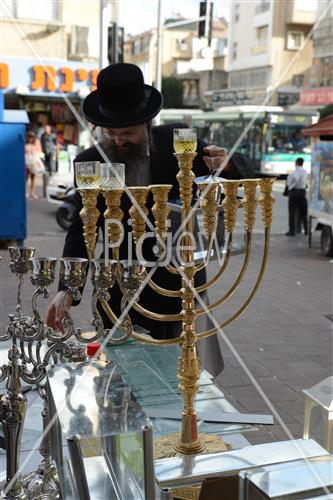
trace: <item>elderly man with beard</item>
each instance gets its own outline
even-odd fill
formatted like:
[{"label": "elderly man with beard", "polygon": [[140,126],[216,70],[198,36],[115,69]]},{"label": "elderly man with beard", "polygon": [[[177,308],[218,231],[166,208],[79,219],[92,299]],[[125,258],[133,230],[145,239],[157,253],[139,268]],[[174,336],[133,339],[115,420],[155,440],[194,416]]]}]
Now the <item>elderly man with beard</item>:
[{"label": "elderly man with beard", "polygon": [[[102,136],[98,144],[82,152],[76,157],[75,162],[98,161],[102,163],[107,161],[125,163],[125,186],[147,186],[151,184],[172,184],[169,199],[179,198],[179,187],[175,177],[179,171],[177,162],[173,154],[173,128],[182,128],[184,124],[165,125],[153,127],[151,121],[158,113],[162,107],[162,95],[157,89],[144,83],[142,71],[134,64],[118,63],[103,69],[99,74],[97,81],[97,89],[87,96],[83,104],[83,112],[86,119],[102,129]],[[199,140],[193,170],[196,176],[205,175],[212,169],[217,170],[227,156],[225,149],[215,146],[208,146]],[[82,207],[81,198],[78,193],[76,197],[77,211],[67,235],[63,252],[63,257],[87,257],[82,224],[79,214]],[[139,301],[143,307],[162,314],[170,314],[179,313],[181,309],[181,299],[174,297],[161,297],[147,285],[141,292]],[[147,329],[153,337],[159,339],[169,338],[179,335],[181,331],[181,323],[158,322],[144,317],[134,310],[130,310],[130,315],[133,323]],[[255,172],[250,161],[236,152],[221,173],[224,178],[252,178]],[[208,346],[208,351],[202,353],[202,365],[215,376],[223,367],[223,360],[218,346],[213,345],[216,340],[209,342],[197,343]],[[58,292],[48,310],[47,324],[55,329],[62,329],[64,286],[60,283]],[[182,286],[180,278],[158,266],[154,274],[154,281],[165,288],[177,290]],[[120,247],[120,259],[128,259],[127,239],[129,211],[131,204],[128,196],[123,194],[121,207],[124,213],[124,226],[125,236]],[[116,284],[110,291],[110,304],[119,317],[121,296],[119,288]],[[153,250],[154,239],[146,240],[143,249],[144,258],[148,260],[156,260]],[[103,196],[98,196],[98,209],[102,215],[106,208]],[[205,270],[196,274],[196,286],[205,281]],[[100,311],[105,327],[109,328],[113,326],[102,310]],[[98,224],[104,236],[104,221],[101,215]],[[148,196],[148,208],[152,207],[152,198]]]}]

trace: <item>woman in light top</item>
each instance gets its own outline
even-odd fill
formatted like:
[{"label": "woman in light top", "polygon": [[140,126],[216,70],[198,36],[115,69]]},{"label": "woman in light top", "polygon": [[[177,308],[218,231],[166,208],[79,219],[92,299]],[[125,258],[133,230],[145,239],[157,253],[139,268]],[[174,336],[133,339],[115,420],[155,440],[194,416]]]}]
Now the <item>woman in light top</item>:
[{"label": "woman in light top", "polygon": [[38,199],[36,192],[35,182],[36,174],[43,172],[44,168],[43,163],[40,157],[41,152],[41,148],[40,141],[32,131],[28,131],[26,135],[25,154],[26,177],[27,187],[27,193],[30,199]]}]

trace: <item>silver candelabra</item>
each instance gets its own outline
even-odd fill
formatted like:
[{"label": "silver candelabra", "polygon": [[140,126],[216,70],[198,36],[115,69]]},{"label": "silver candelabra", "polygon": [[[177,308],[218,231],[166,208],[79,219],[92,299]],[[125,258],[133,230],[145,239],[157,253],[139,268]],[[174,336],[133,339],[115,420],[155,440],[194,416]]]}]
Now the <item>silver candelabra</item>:
[{"label": "silver candelabra", "polygon": [[[49,422],[48,407],[48,395],[44,384],[46,373],[46,366],[60,362],[85,361],[86,351],[84,344],[108,335],[109,331],[104,329],[97,307],[98,300],[108,300],[108,292],[115,280],[115,263],[111,261],[106,264],[100,259],[89,262],[94,290],[91,301],[92,307],[92,324],[94,329],[89,335],[83,335],[80,328],[75,328],[74,321],[69,313],[68,302],[70,297],[77,300],[81,297],[80,289],[86,281],[88,260],[80,258],[60,258],[60,277],[67,289],[63,299],[64,315],[62,322],[64,331],[56,331],[46,326],[38,307],[39,297],[49,298],[48,287],[54,282],[57,259],[52,257],[35,257],[35,249],[26,247],[9,247],[10,269],[17,277],[17,301],[15,314],[9,314],[9,324],[4,334],[0,334],[0,341],[12,341],[8,352],[8,362],[0,367],[0,381],[6,380],[7,393],[0,397],[0,418],[3,428],[6,452],[6,479],[2,487],[1,498],[15,500],[44,498],[55,499],[60,498],[59,480],[57,470],[51,459],[50,446],[47,430]],[[23,477],[19,472],[19,458],[21,438],[28,400],[22,391],[21,380],[30,386],[36,385],[43,402],[42,418],[44,431],[39,450],[42,456],[42,460],[37,470]],[[21,296],[23,282],[29,273],[31,282],[36,287],[31,300],[32,316],[23,315]],[[120,338],[109,338],[108,343],[120,344],[128,338],[130,331],[126,331],[126,319],[123,324],[125,331]]]}]

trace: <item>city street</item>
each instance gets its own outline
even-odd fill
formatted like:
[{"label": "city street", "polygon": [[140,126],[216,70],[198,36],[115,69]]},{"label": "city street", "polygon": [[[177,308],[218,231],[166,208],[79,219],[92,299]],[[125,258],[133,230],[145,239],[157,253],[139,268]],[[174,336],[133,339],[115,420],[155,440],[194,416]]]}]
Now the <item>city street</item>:
[{"label": "city street", "polygon": [[[332,490],[333,407],[333,0],[164,1],[160,0],[88,0],[81,2],[54,0],[0,1],[1,29],[0,98],[1,159],[0,218],[0,498],[101,498],[220,498],[312,498]],[[69,205],[58,210],[61,201],[71,203],[76,186],[83,198],[82,225],[73,224],[70,239],[65,230],[78,215]],[[104,190],[106,212],[99,196],[95,211],[93,193]],[[101,255],[116,257],[118,264],[101,265]],[[212,178],[220,172],[226,182],[214,186]],[[131,187],[118,204],[118,193],[126,185]],[[58,295],[60,274],[66,292]],[[120,231],[113,220],[123,218]],[[91,227],[98,220],[99,234]],[[329,455],[322,462],[320,449]],[[166,237],[163,250],[159,237]]]},{"label": "city street", "polygon": [[[245,313],[233,324],[226,328],[226,336],[287,427],[293,437],[302,437],[304,399],[301,391],[310,387],[331,375],[332,367],[331,321],[326,316],[332,313],[332,260],[319,254],[319,233],[315,235],[313,248],[309,249],[304,234],[289,239],[284,233],[287,229],[287,199],[282,194],[284,183],[277,182],[274,189],[276,200],[272,230],[270,257],[265,275],[256,297]],[[55,215],[56,205],[51,205],[41,199],[28,202],[28,237],[25,244],[36,247],[36,255],[61,257],[65,232],[57,226]],[[240,412],[271,413],[269,408],[240,365],[239,361],[224,342],[225,370],[216,380],[228,398]],[[215,318],[220,322],[231,315],[244,300],[254,284],[258,271],[262,251],[263,237],[261,225],[257,221],[253,245],[253,253],[244,283],[231,299],[216,311]],[[3,330],[7,322],[7,314],[15,311],[16,293],[16,280],[9,270],[7,252],[1,249],[3,260],[1,273],[2,291],[1,326]],[[289,439],[276,417],[274,425],[262,427],[256,432],[248,432],[245,437],[252,443]],[[236,276],[243,259],[243,254],[232,257],[229,271],[223,280],[209,293],[211,301],[221,295],[221,290],[227,290],[232,278]],[[87,285],[81,305],[76,308],[74,316],[79,327],[90,329],[90,293]],[[322,442],[324,425],[323,414],[313,411],[313,429],[318,440]],[[32,290],[31,284],[26,279],[23,295],[24,307],[29,310],[29,301]],[[210,264],[209,275],[214,275],[218,265],[216,261]],[[239,242],[243,241],[240,222],[238,228]],[[51,288],[51,296],[56,292],[55,283]]]}]

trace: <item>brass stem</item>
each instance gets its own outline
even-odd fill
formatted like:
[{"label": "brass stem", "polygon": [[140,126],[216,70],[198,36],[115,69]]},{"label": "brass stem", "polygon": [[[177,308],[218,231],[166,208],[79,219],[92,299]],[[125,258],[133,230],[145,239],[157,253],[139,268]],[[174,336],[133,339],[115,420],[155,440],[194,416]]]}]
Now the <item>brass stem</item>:
[{"label": "brass stem", "polygon": [[201,192],[200,199],[200,206],[202,210],[203,220],[203,226],[205,230],[208,240],[211,240],[216,225],[217,203],[217,192],[218,184],[209,184],[204,182],[199,184],[199,188]]},{"label": "brass stem", "polygon": [[149,187],[130,187],[129,190],[134,198],[134,202],[129,211],[129,214],[132,220],[132,230],[135,243],[138,242],[139,238],[145,233],[146,222],[148,213],[148,210],[146,206],[146,202],[147,196],[149,192]]},{"label": "brass stem", "polygon": [[217,273],[211,280],[204,284],[196,288],[197,293],[200,293],[206,290],[216,283],[223,274],[229,262],[231,254],[232,246],[232,242],[233,234],[229,232],[227,244],[227,249],[225,257],[223,263],[221,267]]},{"label": "brass stem", "polygon": [[120,208],[123,191],[122,189],[114,189],[116,190],[107,191],[103,190],[102,193],[106,203],[107,208],[103,215],[105,220],[111,219],[119,221],[119,224],[115,223],[110,223],[108,226],[108,233],[109,243],[115,243],[119,242],[121,234],[121,229],[120,224],[123,218],[123,212],[121,208]]},{"label": "brass stem", "polygon": [[163,240],[167,237],[167,225],[168,217],[170,210],[168,203],[168,194],[172,187],[172,185],[150,185],[149,188],[153,195],[154,203],[152,208],[152,212],[154,216],[156,232],[159,237]]},{"label": "brass stem", "polygon": [[[148,343],[146,344],[167,345],[176,344],[182,342],[180,337],[172,339],[156,340],[158,339],[148,338],[138,333],[133,330],[130,336],[135,339],[141,342]],[[101,301],[102,306],[104,311],[114,324],[116,324],[122,329],[124,329],[121,324],[121,323],[115,314],[110,306],[107,301]]]},{"label": "brass stem", "polygon": [[204,332],[197,333],[197,339],[200,340],[205,338],[218,332],[219,330],[224,328],[234,321],[244,312],[255,296],[264,274],[268,258],[269,252],[269,245],[270,229],[265,227],[265,240],[262,261],[258,277],[256,282],[250,294],[247,299],[244,303],[230,318],[218,325],[218,326]]},{"label": "brass stem", "polygon": [[180,275],[180,273],[179,269],[171,265],[167,265],[166,268],[169,272],[173,274]]},{"label": "brass stem", "polygon": [[80,212],[80,216],[83,223],[83,233],[85,241],[88,256],[89,260],[94,259],[94,254],[97,236],[97,224],[100,214],[97,208],[97,198],[99,193],[99,189],[79,189],[78,191],[81,195],[83,207]]},{"label": "brass stem", "polygon": [[176,451],[186,454],[200,453],[204,448],[198,434],[196,413],[194,403],[195,395],[198,390],[198,381],[200,374],[200,364],[197,357],[195,344],[196,340],[195,325],[195,301],[194,278],[196,272],[191,235],[193,235],[193,211],[191,206],[194,175],[192,171],[192,163],[196,154],[186,153],[176,155],[180,171],[177,176],[180,188],[180,196],[182,203],[182,224],[186,230],[182,238],[184,245],[181,255],[183,261],[180,271],[182,275],[182,309],[183,316],[181,337],[182,341],[182,350],[178,364],[179,389],[183,394],[184,402],[181,431],[179,440],[175,447]]},{"label": "brass stem", "polygon": [[[251,253],[251,249],[252,233],[246,231],[246,251],[242,267],[236,279],[228,291],[219,299],[215,302],[206,307],[210,312],[223,303],[234,294],[241,282],[244,276],[247,269]],[[202,308],[196,310],[196,315],[199,316],[207,313],[207,309]]]}]

